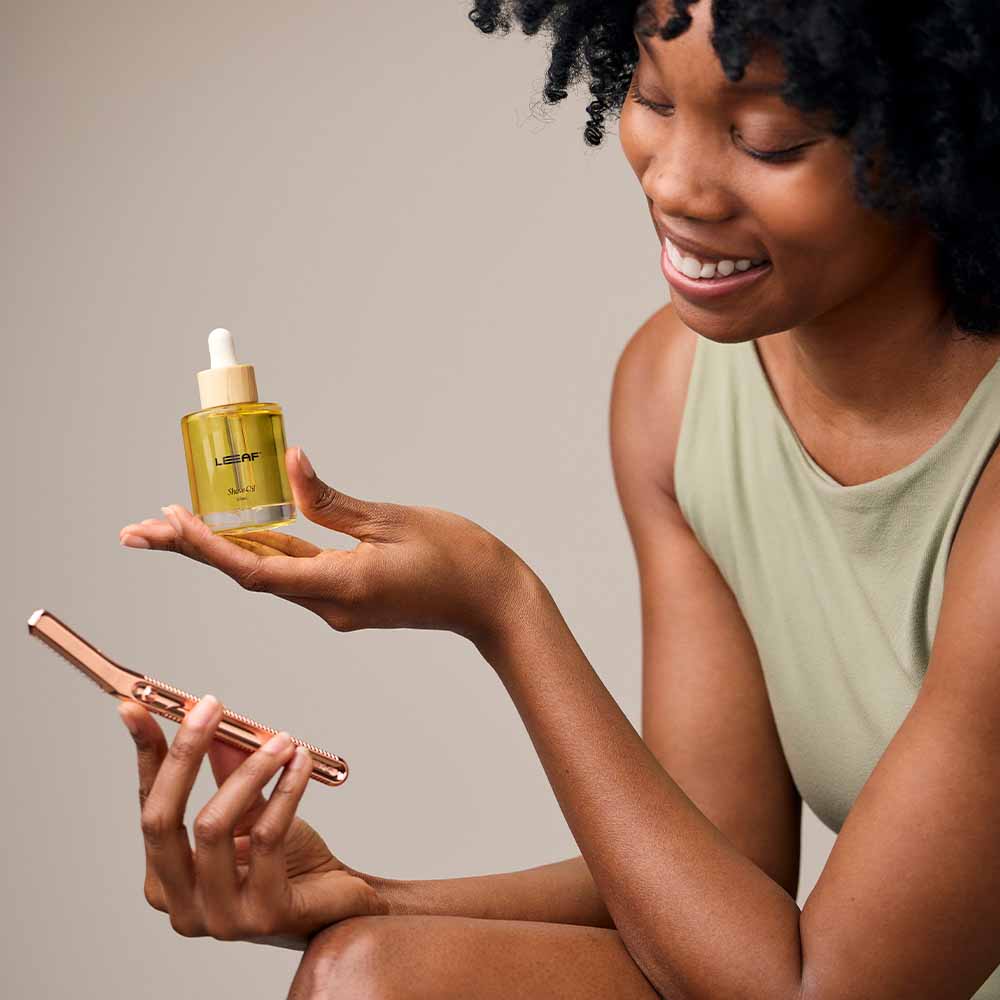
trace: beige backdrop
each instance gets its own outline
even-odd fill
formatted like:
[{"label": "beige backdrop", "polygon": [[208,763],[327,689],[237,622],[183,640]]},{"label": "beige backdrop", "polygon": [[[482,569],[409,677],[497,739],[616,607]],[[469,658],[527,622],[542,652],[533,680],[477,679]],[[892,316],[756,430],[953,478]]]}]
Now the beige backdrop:
[{"label": "beige backdrop", "polygon": [[[606,431],[613,365],[631,332],[668,297],[643,196],[612,132],[599,151],[583,145],[585,88],[553,110],[538,104],[548,50],[543,38],[484,36],[467,20],[468,2],[149,3],[24,1],[5,5],[2,46],[5,153],[13,169],[3,187],[4,418],[8,545],[15,550],[1,608],[5,672],[3,961],[7,996],[36,999],[81,996],[165,998],[218,996],[284,997],[300,955],[283,949],[182,938],[143,899],[134,749],[111,701],[27,635],[24,619],[39,605],[51,609],[119,660],[344,754],[353,770],[344,789],[309,788],[300,810],[350,865],[392,877],[438,877],[526,868],[577,852],[512,703],[471,644],[451,634],[409,630],[336,633],[296,606],[242,590],[222,575],[171,555],[120,548],[118,528],[188,497],[178,418],[197,406],[195,371],[207,365],[205,338],[215,325],[232,329],[243,360],[255,364],[263,398],[285,405],[288,432],[332,485],[361,497],[442,506],[474,518],[513,546],[545,580],[595,667],[635,724],[641,707],[638,578],[613,482]],[[807,810],[801,902],[810,891],[834,838]],[[346,548],[351,540],[299,522],[304,536]],[[199,807],[215,787],[206,764],[191,801]]]}]

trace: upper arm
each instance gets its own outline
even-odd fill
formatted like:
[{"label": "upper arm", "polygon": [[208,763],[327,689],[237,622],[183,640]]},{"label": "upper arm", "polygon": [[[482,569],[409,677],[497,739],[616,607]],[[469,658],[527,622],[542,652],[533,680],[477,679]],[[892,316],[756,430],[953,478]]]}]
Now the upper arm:
[{"label": "upper arm", "polygon": [[803,995],[811,1000],[822,998],[881,1000],[900,997],[946,1000],[970,997],[1000,963],[1000,452],[996,452],[967,506],[949,556],[938,623],[927,670],[916,700],[859,794],[842,827],[823,872],[803,908],[801,929],[804,969]]},{"label": "upper arm", "polygon": [[668,307],[654,315],[629,341],[616,367],[611,399],[610,440],[616,485],[637,558],[640,579],[643,643],[643,738],[670,776],[732,843],[795,898],[798,880],[801,803],[779,742],[756,648],[735,598],[717,568],[691,532],[673,496],[672,467],[695,335],[681,325]]}]

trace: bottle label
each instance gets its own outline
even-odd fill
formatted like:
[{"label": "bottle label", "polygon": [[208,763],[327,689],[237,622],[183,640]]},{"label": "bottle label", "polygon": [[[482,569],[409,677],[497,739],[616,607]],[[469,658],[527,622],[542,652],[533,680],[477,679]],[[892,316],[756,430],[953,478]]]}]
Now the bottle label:
[{"label": "bottle label", "polygon": [[202,515],[292,502],[284,460],[285,445],[281,413],[251,411],[219,414],[203,412],[194,415],[183,424],[194,513]]},{"label": "bottle label", "polygon": [[248,461],[252,461],[260,457],[260,451],[254,451],[249,453],[235,454],[222,456],[221,462],[217,455],[214,460],[216,466],[235,464]]}]

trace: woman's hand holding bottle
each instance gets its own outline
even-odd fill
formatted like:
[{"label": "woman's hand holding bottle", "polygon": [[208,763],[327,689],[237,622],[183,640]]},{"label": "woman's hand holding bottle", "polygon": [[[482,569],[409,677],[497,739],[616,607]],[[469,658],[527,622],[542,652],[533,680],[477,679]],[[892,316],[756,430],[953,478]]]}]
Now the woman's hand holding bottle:
[{"label": "woman's hand holding bottle", "polygon": [[477,644],[496,638],[515,618],[539,582],[528,566],[503,542],[468,518],[437,508],[360,500],[329,487],[318,478],[300,448],[288,448],[286,455],[288,474],[298,508],[309,520],[360,539],[354,550],[324,549],[284,532],[264,531],[225,536],[216,534],[181,505],[163,507],[165,519],[151,519],[124,527],[120,534],[122,545],[176,551],[222,570],[247,590],[267,592],[299,604],[320,616],[339,632],[368,628],[421,628],[454,631]]}]

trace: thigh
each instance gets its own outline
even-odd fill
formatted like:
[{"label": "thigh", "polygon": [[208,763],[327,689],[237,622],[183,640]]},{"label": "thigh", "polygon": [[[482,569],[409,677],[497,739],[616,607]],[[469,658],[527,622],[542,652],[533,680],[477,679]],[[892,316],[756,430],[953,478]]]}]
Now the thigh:
[{"label": "thigh", "polygon": [[286,1000],[310,1000],[363,997],[367,1000],[444,1000],[475,997],[479,1000],[610,1000],[655,1000],[658,996],[633,961],[615,930],[564,924],[436,916],[376,916],[352,918],[329,927],[311,941],[293,981]]}]

